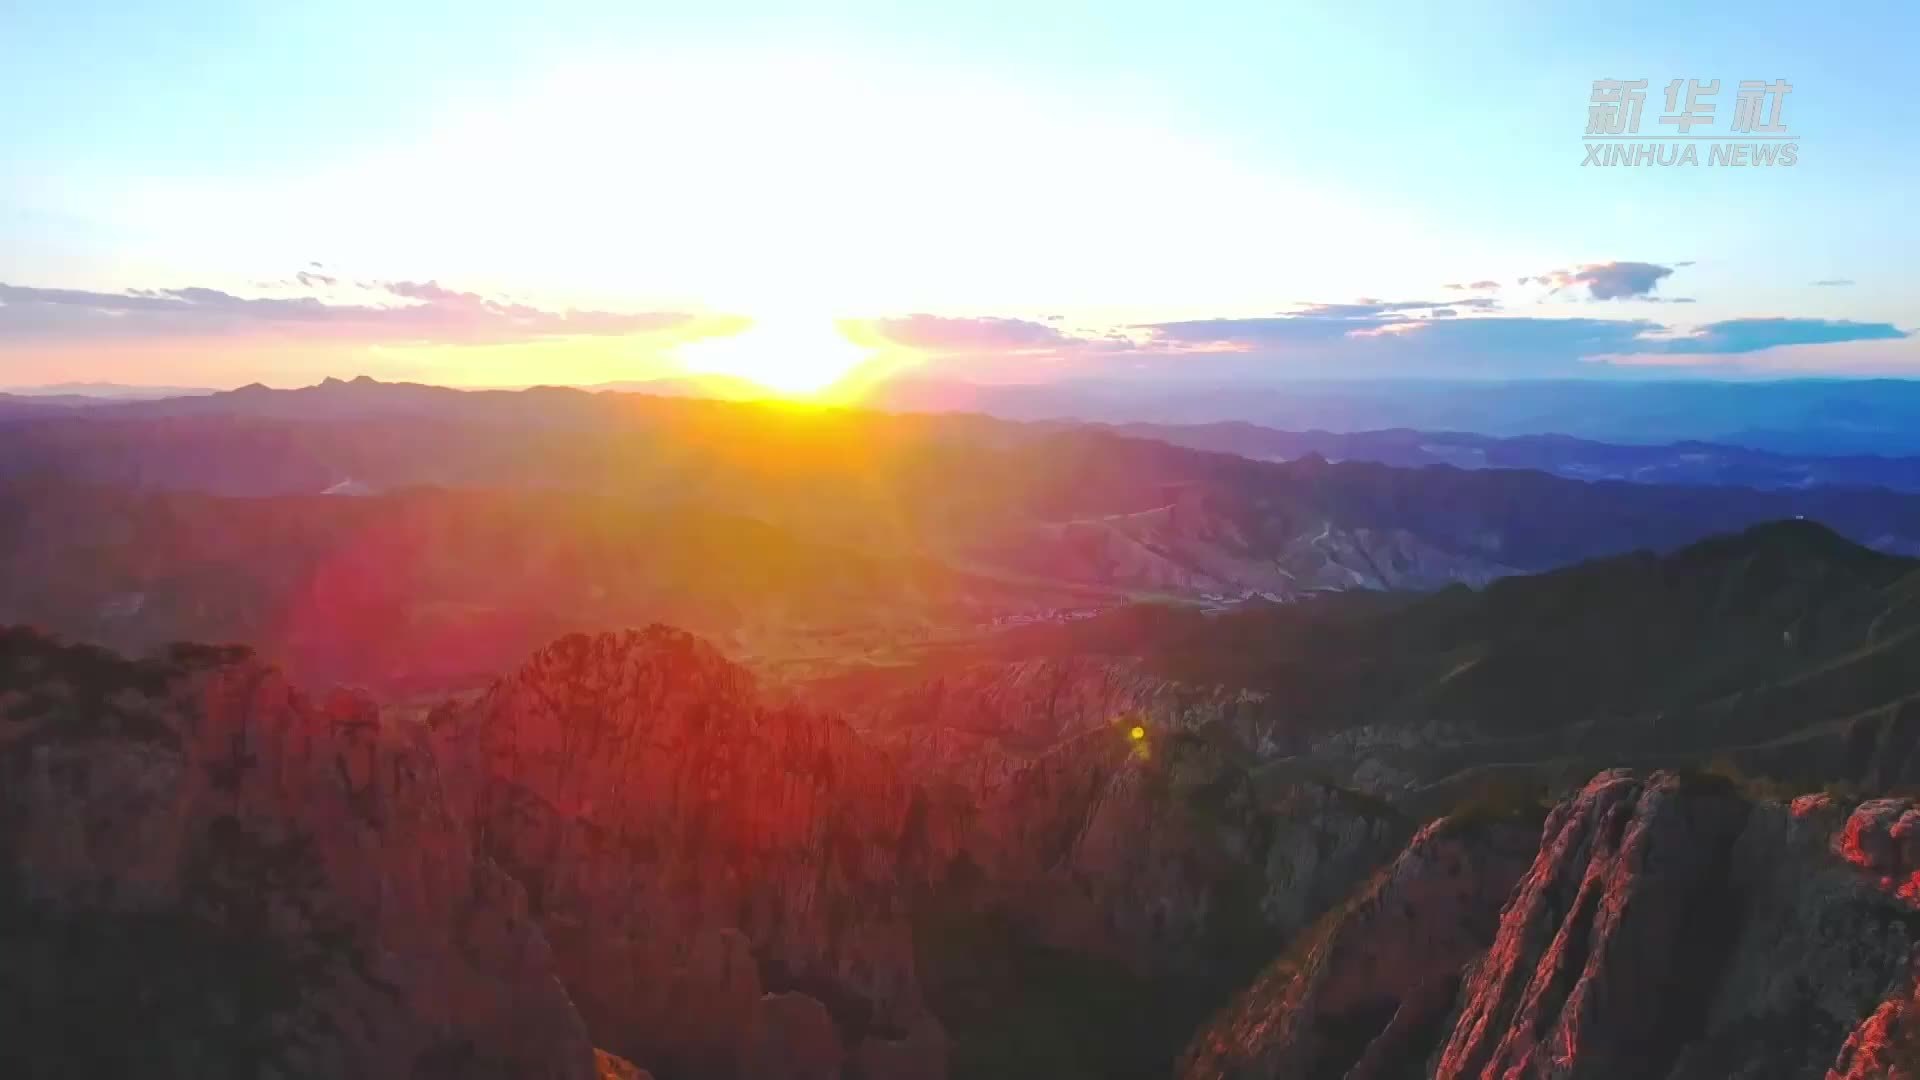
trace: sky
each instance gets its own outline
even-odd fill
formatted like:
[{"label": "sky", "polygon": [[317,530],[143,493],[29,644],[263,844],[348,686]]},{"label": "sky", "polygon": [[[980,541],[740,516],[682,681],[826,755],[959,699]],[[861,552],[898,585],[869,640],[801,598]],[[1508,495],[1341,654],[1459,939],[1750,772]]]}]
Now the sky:
[{"label": "sky", "polygon": [[[982,381],[1107,377],[1244,380],[1378,376],[1622,378],[1920,374],[1920,218],[1911,207],[1920,101],[1907,75],[1920,9],[1906,4],[1580,5],[725,2],[149,4],[0,1],[0,58],[11,106],[0,112],[0,387],[87,381],[200,386],[297,385],[355,373],[459,385],[588,384],[712,372],[808,391],[857,366]],[[1666,136],[1664,89],[1673,79],[1721,80],[1709,133],[1729,143],[1738,82],[1786,80],[1781,116],[1798,160],[1765,168],[1701,165],[1583,165],[1595,79],[1648,79],[1639,136]]]}]

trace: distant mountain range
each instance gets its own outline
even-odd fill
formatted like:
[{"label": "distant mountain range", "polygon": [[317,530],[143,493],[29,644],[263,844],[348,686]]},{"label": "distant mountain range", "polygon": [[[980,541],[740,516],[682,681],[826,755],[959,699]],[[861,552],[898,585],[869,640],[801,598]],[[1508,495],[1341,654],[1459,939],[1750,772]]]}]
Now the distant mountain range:
[{"label": "distant mountain range", "polygon": [[[1534,469],[1573,479],[1774,489],[1825,486],[1876,487],[1920,492],[1920,455],[1891,456],[1881,453],[1832,454],[1776,451],[1720,442],[1621,443],[1554,434],[1496,436],[1473,431],[1280,429],[1239,421],[1192,424],[1055,420],[1050,427],[1096,424],[1123,435],[1270,461],[1285,461],[1316,455],[1332,461],[1365,461],[1410,468],[1441,464],[1465,469]],[[349,382],[331,379],[315,387],[280,391],[254,386],[227,393],[104,386],[102,396],[54,392],[64,388],[38,388],[28,398],[0,394],[0,421],[48,415],[45,410],[119,405],[112,415],[241,415],[301,420],[403,415],[437,419],[483,419],[542,424],[579,422],[619,411],[594,400],[604,394],[626,402],[630,412],[644,412],[647,406],[626,399],[633,397],[685,398],[747,403],[765,400],[765,392],[740,379],[694,378],[615,383],[582,389],[593,397],[576,397],[567,389],[464,391],[408,384],[379,383],[363,377]]]},{"label": "distant mountain range", "polygon": [[[1478,435],[1496,438],[1559,436],[1591,443],[1643,446],[1700,443],[1798,457],[1920,456],[1920,379],[1793,379],[1776,381],[1602,380],[1477,381],[1398,379],[1214,383],[1196,380],[1069,379],[1027,384],[978,384],[906,371],[865,389],[861,406],[892,411],[984,414],[1010,420],[1061,420],[1190,428],[1239,423],[1296,433],[1366,434],[1405,431]],[[581,389],[737,401],[767,398],[768,391],[745,379],[715,374],[607,382]],[[80,383],[0,390],[0,401],[30,396],[34,403],[89,404],[209,396],[203,389]]]},{"label": "distant mountain range", "polygon": [[25,397],[71,404],[94,402],[118,402],[205,395],[219,392],[209,388],[137,385],[102,382],[68,382],[21,387],[0,387],[0,395],[11,397]]},{"label": "distant mountain range", "polygon": [[1613,480],[1642,483],[1783,489],[1822,486],[1880,487],[1920,492],[1920,456],[1892,457],[1877,455],[1823,456],[1774,452],[1718,443],[1614,444],[1554,434],[1498,437],[1463,432],[1427,432],[1404,429],[1342,433],[1319,430],[1292,433],[1234,421],[1203,425],[1119,424],[1111,428],[1121,434],[1259,459],[1282,461],[1317,455],[1333,461],[1367,461],[1408,468],[1442,465],[1465,469],[1530,469],[1578,480]]},{"label": "distant mountain range", "polygon": [[[738,654],[808,669],[969,634],[1006,619],[1056,621],[1146,598],[1212,609],[1340,591],[1472,586],[1637,549],[1667,550],[1766,521],[1807,517],[1880,551],[1920,554],[1920,494],[1833,486],[1754,488],[1575,480],[1536,471],[1394,466],[1309,456],[1282,463],[1179,446],[1091,426],[1017,423],[978,416],[897,414],[558,389],[470,392],[361,379],[287,391],[253,387],[227,393],[80,410],[0,423],[0,483],[10,511],[0,526],[0,619],[22,619],[133,650],[176,637],[250,640],[305,673],[397,689],[459,684],[558,631],[668,619],[718,637]],[[445,665],[440,634],[485,626],[463,667]],[[1269,447],[1285,435],[1224,429]],[[1202,442],[1211,430],[1157,433]]]},{"label": "distant mountain range", "polygon": [[1473,433],[1499,437],[1555,434],[1609,443],[1648,444],[1706,442],[1795,455],[1920,455],[1920,381],[1807,379],[1767,382],[1556,380],[1485,382],[1396,379],[1225,384],[1181,381],[1074,380],[1022,385],[980,385],[905,376],[879,388],[868,404],[889,409],[981,412],[1012,419],[1189,425],[1237,421],[1288,431],[1364,432],[1391,429]]}]

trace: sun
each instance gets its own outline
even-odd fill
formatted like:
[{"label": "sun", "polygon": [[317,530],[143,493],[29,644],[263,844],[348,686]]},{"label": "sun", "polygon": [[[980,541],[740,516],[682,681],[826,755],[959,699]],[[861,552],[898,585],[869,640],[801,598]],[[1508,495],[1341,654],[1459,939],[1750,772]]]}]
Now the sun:
[{"label": "sun", "polygon": [[674,354],[691,373],[740,377],[783,395],[799,397],[815,395],[838,382],[870,357],[870,351],[845,337],[834,319],[822,317],[783,316],[756,319],[746,330],[732,336],[705,339],[679,346]]}]

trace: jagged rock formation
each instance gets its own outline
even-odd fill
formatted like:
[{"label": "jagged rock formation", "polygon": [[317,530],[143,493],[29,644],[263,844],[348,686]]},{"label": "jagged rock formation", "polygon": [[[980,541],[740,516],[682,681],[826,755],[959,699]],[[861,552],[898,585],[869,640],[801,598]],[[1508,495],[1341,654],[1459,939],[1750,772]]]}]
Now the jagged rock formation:
[{"label": "jagged rock formation", "polygon": [[[1852,1028],[1889,996],[1911,986],[1907,972],[1916,926],[1911,907],[1858,873],[1845,854],[1851,833],[1813,805],[1752,804],[1710,778],[1688,781],[1665,773],[1643,780],[1617,772],[1603,774],[1556,814],[1540,857],[1507,910],[1501,936],[1470,982],[1459,1024],[1442,1054],[1436,1076],[1484,1076],[1517,1063],[1535,1075],[1600,1077],[1626,1074],[1683,1078],[1820,1076]],[[1570,907],[1554,910],[1549,894],[1571,883],[1562,866],[1586,864]],[[1503,1014],[1523,1031],[1502,1036],[1495,1025]],[[1557,927],[1550,944],[1536,936]]]},{"label": "jagged rock formation", "polygon": [[139,663],[17,631],[0,632],[0,1067],[31,1077],[58,1063],[103,1075],[514,1077],[596,1080],[942,1080],[953,1075],[1154,1076],[1211,1005],[1246,987],[1179,1063],[1183,1079],[1444,1077],[1885,1078],[1917,1075],[1916,947],[1920,942],[1920,804],[1904,799],[1759,801],[1718,776],[1605,771],[1549,814],[1485,807],[1430,824],[1376,873],[1412,830],[1401,813],[1261,751],[1283,743],[1282,720],[1258,694],[1181,686],[1123,661],[1041,659],[969,669],[880,701],[851,722],[800,704],[769,705],[746,672],[684,632],[654,629],[560,640],[483,696],[420,712],[381,709],[348,692],[310,699],[243,651],[184,647]]},{"label": "jagged rock formation", "polygon": [[[904,895],[926,842],[924,816],[893,768],[837,721],[797,709],[760,708],[747,675],[686,635],[658,628],[639,635],[564,639],[476,704],[443,707],[426,722],[343,692],[315,702],[240,651],[185,647],[141,663],[11,630],[0,641],[0,1063],[102,1074],[578,1078],[631,1075],[642,1060],[664,1078],[789,1077],[798,1080],[941,1080],[946,1036],[919,1003]],[[625,1055],[594,1051],[589,1027]]]},{"label": "jagged rock formation", "polygon": [[21,630],[0,633],[0,1074],[34,1075],[499,1077],[582,1080],[593,1075],[592,1049],[519,884],[477,851],[472,831],[441,799],[441,778],[419,730],[385,720],[369,702],[343,693],[315,701],[239,651],[183,647],[137,664],[86,647],[63,647]]},{"label": "jagged rock formation", "polygon": [[1390,808],[1315,778],[1261,770],[1258,760],[1272,744],[1275,718],[1254,693],[1175,683],[1129,662],[1090,657],[980,665],[941,676],[870,707],[856,718],[927,789],[935,818],[959,823],[946,832],[978,886],[973,902],[1003,908],[1040,940],[1052,946],[1115,956],[1142,971],[1195,970],[1218,960],[1208,945],[1235,934],[1282,941],[1340,898],[1403,842],[1410,829]]},{"label": "jagged rock formation", "polygon": [[1671,777],[1649,784],[1623,773],[1605,774],[1548,818],[1538,858],[1506,908],[1495,944],[1464,987],[1461,1017],[1441,1056],[1435,1077],[1521,1075],[1660,1076],[1698,1021],[1695,1012],[1709,997],[1725,946],[1720,944],[1738,899],[1728,885],[1732,851],[1748,807],[1730,794],[1690,796]]},{"label": "jagged rock formation", "polygon": [[1134,661],[1081,657],[970,664],[894,694],[871,694],[853,717],[864,734],[893,753],[925,793],[938,859],[931,894],[921,905],[922,985],[955,1036],[956,1067],[969,1076],[1164,1077],[1191,1030],[1283,944],[1399,848],[1412,826],[1391,808],[1315,777],[1260,764],[1279,718],[1257,695],[1171,681]]},{"label": "jagged rock formation", "polygon": [[[1192,1080],[1220,1077],[1663,1077],[1674,1080],[1823,1077],[1852,1080],[1912,1075],[1913,956],[1920,920],[1911,900],[1920,811],[1901,799],[1869,802],[1850,813],[1823,795],[1782,804],[1752,801],[1716,777],[1638,776],[1619,770],[1603,773],[1549,815],[1534,859],[1499,910],[1498,930],[1483,955],[1464,964],[1460,991],[1450,1004],[1421,992],[1434,981],[1416,965],[1407,977],[1388,976],[1371,1014],[1328,1012],[1326,984],[1366,978],[1350,943],[1371,944],[1385,892],[1377,885],[1303,962],[1283,963],[1195,1043],[1182,1076]],[[1453,893],[1485,917],[1498,903],[1485,890]],[[1458,955],[1435,947],[1435,963]],[[1433,842],[1425,832],[1408,855]]]},{"label": "jagged rock formation", "polygon": [[[915,976],[908,896],[928,857],[926,814],[897,768],[837,719],[797,707],[764,707],[749,674],[686,633],[657,626],[638,633],[565,637],[472,705],[442,707],[429,720],[460,811],[474,821],[484,847],[526,886],[532,912],[552,941],[561,972],[598,1042],[673,1079],[769,1075],[756,1043],[771,1038],[794,1075],[828,1075],[868,1037],[897,1041],[927,1019]],[[816,1023],[831,1008],[834,1026]]]}]

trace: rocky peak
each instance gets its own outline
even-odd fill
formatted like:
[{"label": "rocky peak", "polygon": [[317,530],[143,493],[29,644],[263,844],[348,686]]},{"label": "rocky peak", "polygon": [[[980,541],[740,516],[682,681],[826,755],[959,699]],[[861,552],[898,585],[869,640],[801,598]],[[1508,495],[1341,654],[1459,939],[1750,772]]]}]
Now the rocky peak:
[{"label": "rocky peak", "polygon": [[898,768],[839,720],[800,707],[763,705],[750,675],[689,634],[655,626],[644,631],[563,638],[473,704],[442,707],[431,719],[436,746],[489,852],[527,886],[534,916],[552,939],[561,974],[600,1043],[671,1078],[760,1075],[733,1051],[753,1042],[741,1034],[772,1024],[811,1045],[822,1037],[809,1009],[786,998],[762,1008],[761,992],[805,991],[834,1019],[835,1053],[844,1056],[864,1040],[901,1038],[925,1018],[916,978],[907,896],[924,852],[924,818]]},{"label": "rocky peak", "polygon": [[1693,1034],[1727,948],[1735,898],[1727,887],[1733,846],[1746,820],[1748,804],[1720,790],[1696,792],[1672,775],[1660,774],[1645,780],[1619,770],[1602,774],[1549,815],[1539,853],[1508,904],[1497,937],[1463,991],[1461,1015],[1434,1074],[1438,1078],[1500,1075],[1663,1076],[1682,1043]]},{"label": "rocky peak", "polygon": [[1348,1078],[1641,1077],[1686,1080],[1826,1076],[1833,1080],[1910,1076],[1920,1056],[1920,1032],[1910,1019],[1915,1003],[1914,950],[1920,919],[1908,887],[1917,868],[1911,835],[1920,810],[1907,800],[1875,800],[1850,809],[1829,796],[1756,803],[1718,777],[1604,772],[1548,815],[1529,866],[1513,847],[1487,847],[1490,834],[1432,826],[1418,835],[1403,856],[1281,959],[1194,1042],[1181,1074],[1187,1080],[1258,1077]]},{"label": "rocky peak", "polygon": [[439,773],[418,729],[387,721],[369,701],[347,694],[311,699],[239,650],[179,648],[139,663],[19,631],[0,633],[0,969],[0,1053],[30,1076],[57,1064],[60,1075],[327,1075],[587,1078],[592,1050],[518,884],[475,850],[475,837],[441,798]]}]

